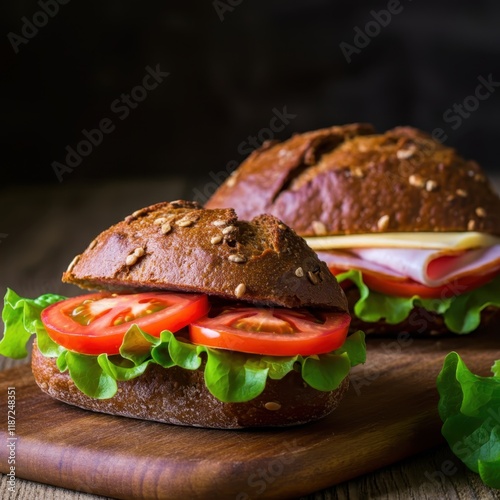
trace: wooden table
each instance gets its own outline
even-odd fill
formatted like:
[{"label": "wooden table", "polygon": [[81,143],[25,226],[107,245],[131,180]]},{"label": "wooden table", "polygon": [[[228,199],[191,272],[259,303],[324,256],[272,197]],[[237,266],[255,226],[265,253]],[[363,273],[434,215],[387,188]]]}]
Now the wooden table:
[{"label": "wooden table", "polygon": [[[182,198],[193,199],[194,190],[183,179],[168,178],[145,181],[136,180],[106,182],[84,185],[67,180],[60,184],[40,186],[11,187],[0,192],[0,288],[2,295],[8,285],[22,295],[34,297],[47,291],[69,295],[75,294],[74,287],[60,283],[61,274],[73,257],[100,231],[136,209],[160,201]],[[485,487],[477,476],[463,466],[445,445],[361,477],[302,498],[306,500],[357,498],[389,498],[500,499],[500,492]],[[71,499],[85,500],[99,497],[17,478],[16,498]],[[29,361],[0,358],[0,371]],[[440,474],[441,468],[450,461],[458,468],[453,475]],[[7,479],[3,474],[0,483],[0,498],[8,498]],[[500,177],[496,182],[500,188]]]}]

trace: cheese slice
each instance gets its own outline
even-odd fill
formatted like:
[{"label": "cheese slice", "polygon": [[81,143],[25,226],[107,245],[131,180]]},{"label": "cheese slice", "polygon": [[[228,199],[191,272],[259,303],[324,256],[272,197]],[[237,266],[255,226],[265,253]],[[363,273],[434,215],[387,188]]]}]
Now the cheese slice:
[{"label": "cheese slice", "polygon": [[500,244],[500,238],[487,234],[476,232],[403,232],[399,233],[378,233],[330,236],[308,237],[304,239],[313,250],[370,248],[402,248],[448,250],[462,250],[488,247]]}]

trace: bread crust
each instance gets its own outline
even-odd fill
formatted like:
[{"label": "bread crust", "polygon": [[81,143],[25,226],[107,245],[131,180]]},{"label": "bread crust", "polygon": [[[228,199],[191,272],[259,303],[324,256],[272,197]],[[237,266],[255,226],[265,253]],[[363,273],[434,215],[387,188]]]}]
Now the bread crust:
[{"label": "bread crust", "polygon": [[297,234],[278,219],[269,215],[261,215],[248,222],[239,220],[232,209],[206,210],[194,202],[177,201],[160,203],[141,209],[98,235],[83,253],[75,258],[63,276],[63,281],[89,289],[103,289],[112,291],[173,290],[204,293],[227,299],[236,299],[262,305],[290,307],[308,307],[342,311],[347,311],[347,303],[344,293],[326,266]]},{"label": "bread crust", "polygon": [[115,415],[179,425],[225,429],[235,429],[259,427],[283,427],[303,424],[323,418],[336,408],[347,391],[349,383],[347,377],[336,390],[329,392],[318,391],[305,384],[298,372],[290,372],[281,380],[268,380],[265,390],[256,398],[246,403],[224,403],[213,396],[205,386],[202,369],[192,371],[176,367],[166,369],[152,363],[141,377],[124,382],[118,382],[118,392],[113,398],[102,400],[90,398],[78,390],[67,372],[60,372],[56,364],[56,359],[43,356],[35,343],[32,356],[32,369],[36,382],[43,392],[60,401],[88,410]]},{"label": "bread crust", "polygon": [[234,173],[214,194],[206,204],[206,208],[233,207],[240,217],[248,218],[258,213],[270,213],[281,219],[300,235],[305,236],[392,232],[440,231],[477,231],[500,236],[500,197],[495,193],[483,171],[475,161],[462,159],[455,150],[440,143],[422,131],[409,127],[398,127],[378,135],[369,124],[351,124],[296,135],[286,141],[251,154]]}]

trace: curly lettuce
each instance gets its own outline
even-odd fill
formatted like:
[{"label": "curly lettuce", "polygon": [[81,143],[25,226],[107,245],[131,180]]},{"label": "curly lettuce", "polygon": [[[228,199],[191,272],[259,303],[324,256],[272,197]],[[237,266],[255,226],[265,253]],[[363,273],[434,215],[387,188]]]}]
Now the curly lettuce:
[{"label": "curly lettuce", "polygon": [[493,376],[489,377],[481,377],[471,372],[456,352],[451,352],[446,357],[441,371],[437,379],[437,386],[440,396],[439,407],[439,414],[443,422],[442,433],[454,454],[470,469],[479,474],[484,484],[490,487],[500,489],[500,360],[496,361],[492,368]]},{"label": "curly lettuce", "polygon": [[339,283],[349,280],[359,289],[360,297],[354,307],[354,313],[357,317],[366,322],[376,322],[383,320],[390,324],[397,324],[407,319],[412,309],[417,306],[422,307],[428,311],[443,316],[445,324],[450,331],[459,334],[465,334],[474,331],[479,325],[481,321],[481,312],[487,307],[491,306],[500,307],[500,275],[485,285],[465,293],[446,298],[439,298],[425,299],[415,295],[411,297],[401,297],[388,295],[371,290],[365,285],[360,270],[351,270],[336,276]]},{"label": "curly lettuce", "polygon": [[27,355],[26,346],[32,335],[36,335],[38,347],[44,356],[57,358],[57,367],[63,372],[67,371],[78,389],[92,398],[101,399],[111,398],[116,394],[119,381],[126,381],[138,377],[144,373],[149,364],[157,364],[167,369],[174,366],[189,370],[203,369],[206,386],[215,397],[224,402],[244,402],[255,398],[264,390],[267,379],[281,379],[293,370],[300,371],[305,382],[317,390],[328,391],[336,389],[348,374],[352,366],[366,362],[366,348],[363,331],[350,335],[342,347],[330,353],[310,356],[264,356],[212,348],[192,344],[168,331],[161,332],[160,337],[151,336],[134,324],[125,334],[118,355],[101,354],[97,356],[84,355],[67,350],[50,339],[40,318],[41,312],[46,306],[66,298],[58,295],[46,294],[36,299],[22,298],[9,288],[5,297],[2,317],[5,324],[4,336],[0,343],[0,355],[21,359]]}]

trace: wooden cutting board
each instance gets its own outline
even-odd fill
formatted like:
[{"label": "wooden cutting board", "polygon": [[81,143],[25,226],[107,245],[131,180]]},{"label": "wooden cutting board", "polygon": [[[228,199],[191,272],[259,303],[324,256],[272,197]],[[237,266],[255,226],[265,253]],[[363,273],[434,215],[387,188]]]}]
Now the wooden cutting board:
[{"label": "wooden cutting board", "polygon": [[434,384],[445,356],[451,349],[459,352],[472,370],[486,376],[494,360],[500,358],[500,340],[495,333],[440,339],[370,339],[367,364],[354,369],[350,392],[339,409],[322,421],[295,428],[255,431],[226,431],[179,427],[93,413],[54,401],[37,388],[28,365],[0,373],[1,414],[5,420],[1,423],[0,471],[8,471],[7,388],[16,387],[15,464],[17,477],[110,497],[142,499],[171,498],[207,499],[293,498],[310,493],[372,471],[434,446],[442,442],[437,406],[438,395]]}]

